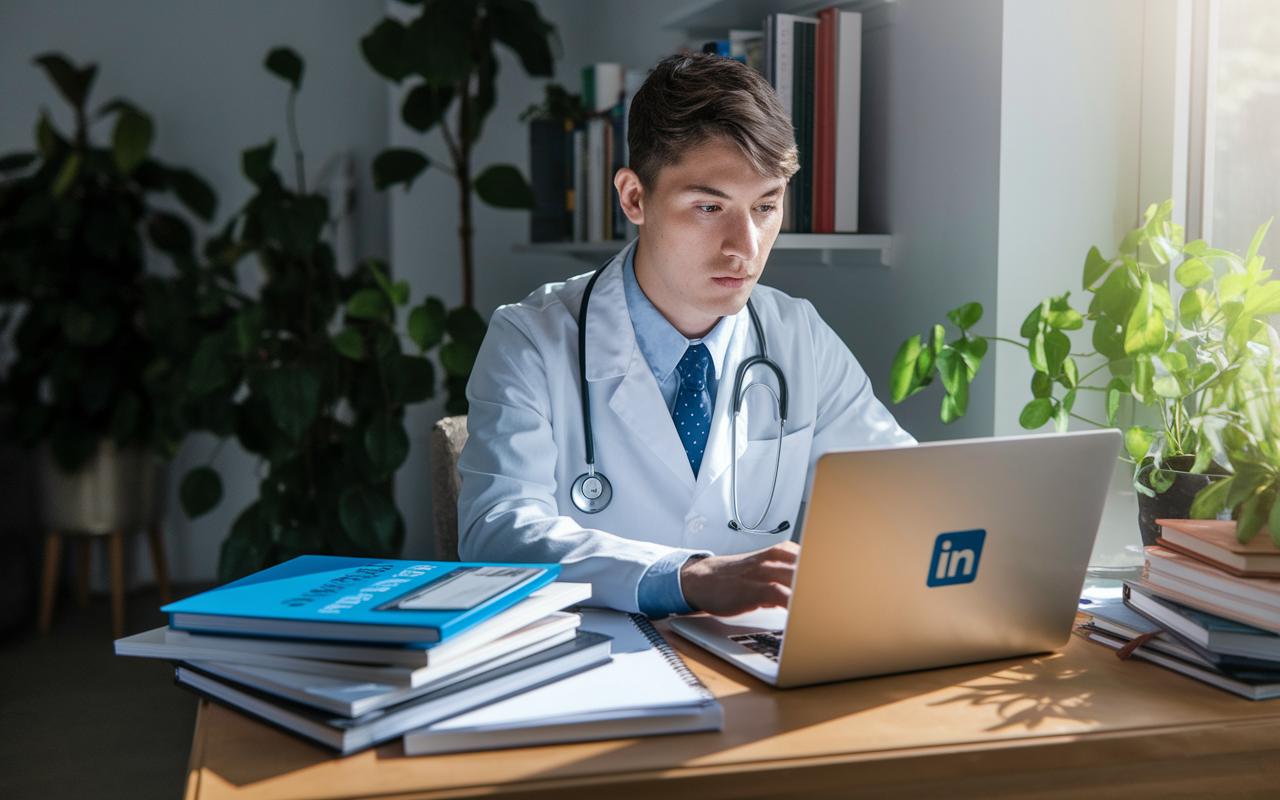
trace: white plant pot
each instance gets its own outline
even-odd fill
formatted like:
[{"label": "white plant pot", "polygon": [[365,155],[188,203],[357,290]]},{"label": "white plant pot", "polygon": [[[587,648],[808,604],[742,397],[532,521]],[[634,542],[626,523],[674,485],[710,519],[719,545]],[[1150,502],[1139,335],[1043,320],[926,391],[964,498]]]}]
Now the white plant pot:
[{"label": "white plant pot", "polygon": [[165,464],[150,452],[140,448],[118,449],[113,440],[107,439],[100,442],[96,456],[78,472],[67,476],[58,466],[46,441],[37,448],[42,519],[46,530],[95,534],[104,534],[114,531],[131,532],[161,519]]}]

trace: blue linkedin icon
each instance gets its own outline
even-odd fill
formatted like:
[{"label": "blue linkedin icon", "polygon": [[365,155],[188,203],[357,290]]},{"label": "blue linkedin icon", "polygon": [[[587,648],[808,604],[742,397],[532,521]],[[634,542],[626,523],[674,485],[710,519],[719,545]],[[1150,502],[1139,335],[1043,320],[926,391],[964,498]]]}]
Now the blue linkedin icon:
[{"label": "blue linkedin icon", "polygon": [[986,532],[981,529],[938,534],[935,542],[926,586],[933,587],[973,582],[976,577]]}]

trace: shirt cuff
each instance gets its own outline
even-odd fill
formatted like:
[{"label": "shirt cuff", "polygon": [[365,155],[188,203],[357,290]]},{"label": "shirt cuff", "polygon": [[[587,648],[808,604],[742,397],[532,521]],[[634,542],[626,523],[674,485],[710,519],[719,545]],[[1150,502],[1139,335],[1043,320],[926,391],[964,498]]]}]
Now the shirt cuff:
[{"label": "shirt cuff", "polygon": [[690,557],[697,556],[708,556],[713,555],[708,551],[695,551],[676,548],[652,564],[642,577],[637,588],[637,600],[640,611],[648,617],[656,619],[673,615],[690,614],[694,611],[684,599],[680,579],[680,570]]}]

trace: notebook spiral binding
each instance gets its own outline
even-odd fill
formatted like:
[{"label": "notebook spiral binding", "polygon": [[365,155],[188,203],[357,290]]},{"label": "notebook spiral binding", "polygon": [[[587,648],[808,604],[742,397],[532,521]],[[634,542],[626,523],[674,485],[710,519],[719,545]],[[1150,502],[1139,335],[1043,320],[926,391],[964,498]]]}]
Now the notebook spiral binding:
[{"label": "notebook spiral binding", "polygon": [[678,654],[654,627],[647,617],[641,614],[629,614],[631,621],[648,642],[657,650],[672,669],[689,687],[698,691],[706,701],[715,701],[715,697],[705,685],[687,666]]}]

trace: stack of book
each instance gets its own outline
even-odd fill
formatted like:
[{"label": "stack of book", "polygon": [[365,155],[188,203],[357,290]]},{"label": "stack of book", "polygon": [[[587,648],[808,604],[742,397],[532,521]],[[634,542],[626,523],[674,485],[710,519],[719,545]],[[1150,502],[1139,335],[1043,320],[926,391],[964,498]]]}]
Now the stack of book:
[{"label": "stack of book", "polygon": [[216,589],[165,606],[171,625],[115,641],[116,654],[173,660],[179,685],[347,754],[610,662],[610,636],[579,630],[580,615],[562,610],[590,597],[590,584],[556,582],[559,565],[439,563],[305,555]]},{"label": "stack of book", "polygon": [[628,165],[627,129],[630,101],[647,76],[643,71],[627,70],[617,63],[599,63],[581,69],[581,118],[574,120],[535,120],[530,127],[530,171],[536,206],[530,222],[532,242],[602,242],[629,239],[634,233],[621,209],[612,180],[617,170]]},{"label": "stack of book", "polygon": [[1163,529],[1157,545],[1146,548],[1146,564],[1140,580],[1125,581],[1122,598],[1111,601],[1082,601],[1083,631],[1093,640],[1252,699],[1280,698],[1280,553],[1265,529],[1246,545],[1236,541],[1236,522],[1215,520],[1157,520]]},{"label": "stack of book", "polygon": [[783,105],[792,116],[801,167],[792,180],[785,197],[783,231],[802,233],[858,232],[858,216],[862,15],[828,7],[813,17],[784,14],[772,14],[764,20],[763,74],[775,89]]}]

